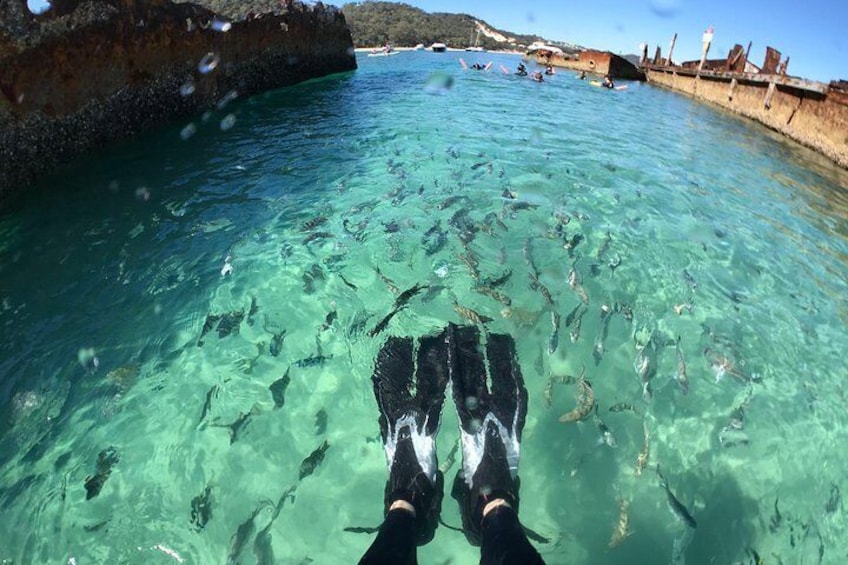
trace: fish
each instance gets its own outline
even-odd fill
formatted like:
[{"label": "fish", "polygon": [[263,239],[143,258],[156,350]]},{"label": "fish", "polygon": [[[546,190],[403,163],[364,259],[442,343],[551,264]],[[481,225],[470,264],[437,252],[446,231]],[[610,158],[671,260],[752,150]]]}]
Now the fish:
[{"label": "fish", "polygon": [[328,218],[322,215],[319,215],[305,222],[301,227],[301,231],[304,232],[313,230],[313,229],[322,225],[327,222]]},{"label": "fish", "polygon": [[574,254],[574,250],[581,241],[583,241],[584,237],[581,233],[575,233],[572,237],[567,240],[563,247],[568,251],[570,257],[573,257]]},{"label": "fish", "polygon": [[315,415],[315,434],[320,435],[325,434],[328,420],[328,415],[325,409],[321,408]]},{"label": "fish", "polygon": [[643,420],[643,445],[636,459],[635,475],[639,477],[649,462],[650,456],[650,431],[646,420]]},{"label": "fish", "polygon": [[443,475],[448,473],[448,472],[454,464],[456,459],[456,455],[458,452],[461,442],[459,438],[453,445],[450,451],[444,461],[439,465],[439,469]]},{"label": "fish", "polygon": [[678,362],[677,367],[677,371],[675,375],[675,379],[683,395],[687,395],[689,391],[689,380],[687,375],[685,359],[680,344],[680,337],[678,337],[676,348],[677,358]]},{"label": "fish", "polygon": [[656,373],[657,359],[657,354],[653,339],[653,337],[645,346],[639,349],[636,360],[634,362],[634,368],[639,376],[642,387],[642,397],[645,402],[650,402],[653,392],[651,382]]},{"label": "fish", "polygon": [[320,329],[324,331],[330,328],[337,317],[337,311],[333,310],[326,315],[325,320]]},{"label": "fish", "polygon": [[438,210],[443,210],[467,198],[468,197],[462,196],[450,196],[438,204],[437,207]]},{"label": "fish", "polygon": [[761,378],[756,375],[749,375],[738,368],[736,364],[732,359],[720,352],[708,347],[704,349],[704,354],[708,362],[716,375],[716,383],[720,382],[724,375],[729,374],[741,383],[745,384],[753,382],[760,382]]},{"label": "fish", "polygon": [[315,232],[309,234],[302,242],[303,245],[307,245],[312,242],[318,240],[330,238],[335,236],[330,232],[319,231]]},{"label": "fish", "polygon": [[696,528],[697,524],[694,518],[687,509],[677,498],[672,492],[664,475],[661,472],[658,464],[656,470],[660,480],[661,487],[665,490],[669,506],[673,513],[687,526],[692,529]]},{"label": "fish", "polygon": [[106,449],[99,452],[94,475],[86,477],[84,484],[86,492],[86,500],[89,500],[99,495],[103,487],[110,476],[113,468],[120,460],[117,450],[111,446]]},{"label": "fish", "polygon": [[623,498],[619,498],[619,514],[617,523],[615,528],[608,543],[608,548],[612,549],[620,545],[632,532],[629,527],[629,501]]},{"label": "fish", "polygon": [[613,274],[614,274],[615,269],[617,268],[621,265],[622,261],[621,257],[617,254],[615,257],[608,262],[608,266]]},{"label": "fish", "polygon": [[220,321],[221,315],[212,314],[208,314],[205,319],[200,335],[198,339],[197,346],[199,347],[203,345],[203,337],[214,328],[216,324]]},{"label": "fish", "polygon": [[322,462],[329,447],[329,444],[326,440],[317,448],[301,463],[299,471],[299,481],[313,474],[314,472]]},{"label": "fish", "polygon": [[358,290],[358,287],[354,284],[349,281],[340,273],[338,273],[339,278],[341,279],[344,284],[353,290]]},{"label": "fish", "polygon": [[622,316],[627,322],[632,322],[633,318],[633,312],[631,307],[627,305],[617,301],[614,306],[614,311]]},{"label": "fish", "polygon": [[693,292],[698,286],[698,284],[694,277],[687,271],[689,270],[683,269],[683,278],[686,283],[690,288]]},{"label": "fish", "polygon": [[548,347],[548,353],[553,354],[556,350],[558,346],[559,342],[560,314],[556,310],[552,310],[551,314],[552,332],[549,338]]},{"label": "fish", "polygon": [[217,327],[217,332],[220,339],[234,333],[238,335],[240,325],[245,316],[244,309],[223,314]]},{"label": "fish", "polygon": [[781,526],[783,521],[783,517],[780,512],[778,507],[779,497],[776,497],[774,505],[774,515],[770,517],[769,526],[769,530],[773,535]]},{"label": "fish", "polygon": [[378,267],[375,267],[375,270],[378,276],[383,282],[387,287],[392,294],[397,294],[401,291],[394,285],[393,281],[392,281],[385,276]]},{"label": "fish", "polygon": [[441,220],[437,220],[432,227],[427,230],[422,237],[421,243],[425,248],[425,254],[428,256],[435,254],[443,248],[447,241],[447,233],[441,229]]},{"label": "fish", "polygon": [[207,415],[211,407],[213,397],[217,396],[219,389],[218,385],[213,385],[207,392],[198,424],[199,425],[201,424]]},{"label": "fish", "polygon": [[597,261],[601,261],[604,256],[608,250],[611,243],[612,239],[610,231],[606,231],[605,236],[595,256]]},{"label": "fish", "polygon": [[580,283],[576,269],[573,267],[569,270],[568,279],[568,283],[571,289],[576,293],[579,298],[584,304],[588,304],[589,300],[588,296],[585,290]]},{"label": "fish", "polygon": [[494,289],[500,287],[506,283],[510,278],[512,274],[512,269],[508,267],[505,271],[495,278],[486,278],[481,282],[481,286],[483,286]]},{"label": "fish", "polygon": [[269,345],[269,352],[271,356],[275,357],[279,356],[286,335],[286,331],[285,329],[280,332],[272,334],[271,341]]},{"label": "fish", "polygon": [[253,318],[259,310],[257,303],[256,297],[250,296],[250,303],[247,315],[247,322],[249,326],[253,326],[254,322]]},{"label": "fish", "polygon": [[409,301],[413,297],[429,287],[425,284],[415,284],[414,286],[404,291],[398,296],[396,298],[393,308],[397,310],[404,307]]},{"label": "fish", "polygon": [[283,407],[285,402],[285,393],[290,383],[290,365],[283,376],[272,383],[269,387],[274,403],[275,410]]},{"label": "fish", "polygon": [[534,282],[535,282],[536,288],[540,293],[543,299],[548,306],[553,307],[554,303],[550,292],[548,288],[536,278]]},{"label": "fish", "polygon": [[609,325],[611,318],[611,308],[605,304],[601,305],[600,323],[600,327],[593,346],[592,355],[596,366],[599,364],[603,357],[605,350],[605,341],[608,335],[609,329]]},{"label": "fish", "polygon": [[203,529],[208,522],[212,517],[211,487],[207,485],[203,491],[192,499],[191,504],[190,522],[194,527],[195,531],[199,531]]},{"label": "fish", "polygon": [[468,269],[473,279],[479,280],[480,274],[478,267],[479,261],[470,253],[458,253],[456,256]]},{"label": "fish", "polygon": [[257,534],[254,540],[253,551],[257,565],[273,565],[277,562],[273,553],[271,534],[270,532],[274,522],[279,515],[287,500],[294,500],[294,495],[297,487],[296,483],[287,488],[274,506],[272,513],[268,522]]},{"label": "fish", "polygon": [[484,324],[492,321],[492,318],[478,313],[471,309],[454,303],[454,309],[460,316],[473,323],[478,324]]},{"label": "fish", "polygon": [[253,535],[256,529],[255,519],[270,503],[266,501],[260,504],[252,513],[248,519],[241,523],[231,538],[226,563],[228,565],[235,565],[241,562],[240,557],[249,540]]},{"label": "fish", "polygon": [[601,419],[598,415],[597,405],[596,404],[593,416],[593,421],[597,428],[600,435],[599,441],[599,445],[606,445],[613,448],[617,447],[617,441],[614,435],[610,429]]},{"label": "fish", "polygon": [[253,416],[259,414],[260,411],[255,404],[254,407],[249,411],[245,413],[240,412],[238,417],[231,424],[211,424],[216,427],[225,427],[229,429],[230,435],[230,446],[239,439],[239,436],[243,431]]},{"label": "fish", "polygon": [[580,301],[567,315],[565,321],[566,327],[571,327],[577,318],[582,316],[585,311],[585,305]]},{"label": "fish", "polygon": [[483,285],[474,286],[474,290],[479,293],[486,295],[506,306],[511,306],[512,302],[511,298],[504,294],[498,291],[491,287]]},{"label": "fish", "polygon": [[624,402],[619,402],[609,407],[608,411],[613,412],[631,411],[637,414],[640,413],[638,409],[631,404]]},{"label": "fish", "polygon": [[368,333],[368,337],[374,337],[385,329],[390,321],[402,308],[393,309],[379,322]]},{"label": "fish", "polygon": [[[576,343],[579,340],[582,320],[582,313],[581,316],[577,318],[571,326],[570,337],[572,343]],[[585,313],[585,309],[583,312]]]},{"label": "fish", "polygon": [[559,421],[563,423],[580,421],[586,418],[595,409],[595,400],[594,391],[590,382],[584,378],[585,368],[577,379],[577,387],[576,391],[577,405],[574,409],[567,413],[560,416]]},{"label": "fish", "polygon": [[319,354],[317,354],[312,356],[295,361],[294,365],[300,368],[304,368],[318,366],[323,366],[326,361],[331,359],[334,357],[332,355],[326,356]]}]

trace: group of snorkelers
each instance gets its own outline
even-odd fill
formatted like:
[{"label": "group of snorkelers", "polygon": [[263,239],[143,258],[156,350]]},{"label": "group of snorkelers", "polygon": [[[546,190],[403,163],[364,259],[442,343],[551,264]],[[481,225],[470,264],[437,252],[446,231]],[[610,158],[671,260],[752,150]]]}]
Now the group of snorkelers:
[{"label": "group of snorkelers", "polygon": [[[551,64],[547,64],[543,73],[539,71],[529,72],[523,62],[520,62],[515,73],[518,76],[528,76],[533,80],[537,82],[544,82],[544,75],[550,76],[556,74]],[[489,70],[492,66],[492,61],[485,65],[477,62],[471,65],[467,65],[463,59],[460,59],[463,68],[475,70]],[[606,74],[599,86],[611,89],[616,87],[610,75]],[[586,71],[581,71],[576,77],[582,80],[586,80]],[[509,71],[501,65],[501,69],[506,75]]]}]

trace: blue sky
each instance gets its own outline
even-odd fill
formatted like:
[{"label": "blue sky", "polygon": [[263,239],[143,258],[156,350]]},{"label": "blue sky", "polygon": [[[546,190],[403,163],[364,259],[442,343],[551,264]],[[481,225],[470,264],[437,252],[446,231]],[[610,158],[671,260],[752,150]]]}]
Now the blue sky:
[{"label": "blue sky", "polygon": [[[762,65],[766,45],[770,45],[790,57],[788,74],[825,82],[848,77],[848,0],[713,0],[709,2],[690,0],[533,0],[525,2],[510,0],[406,0],[406,3],[430,12],[466,13],[487,21],[490,25],[507,31],[540,35],[548,39],[566,41],[623,54],[637,53],[642,42],[648,42],[651,57],[659,44],[666,55],[672,34],[679,33],[674,53],[676,61],[700,58],[701,35],[708,26],[714,26],[715,34],[710,56],[723,58],[736,42],[745,46],[752,40],[750,59],[757,65]],[[45,0],[29,0],[30,7],[45,6]],[[329,0],[340,6],[346,2]]]},{"label": "blue sky", "polygon": [[638,53],[641,42],[648,42],[651,57],[659,44],[666,55],[673,33],[679,33],[674,52],[675,61],[699,59],[702,33],[710,26],[715,27],[710,57],[723,58],[736,42],[746,46],[752,41],[750,60],[761,66],[768,44],[790,58],[787,74],[824,82],[836,79],[848,79],[848,0],[713,0],[709,2],[690,0],[533,0],[522,2],[503,0],[408,0],[404,2],[430,12],[466,13],[481,18],[493,26],[511,32],[536,34],[549,39],[566,41],[623,54]]}]

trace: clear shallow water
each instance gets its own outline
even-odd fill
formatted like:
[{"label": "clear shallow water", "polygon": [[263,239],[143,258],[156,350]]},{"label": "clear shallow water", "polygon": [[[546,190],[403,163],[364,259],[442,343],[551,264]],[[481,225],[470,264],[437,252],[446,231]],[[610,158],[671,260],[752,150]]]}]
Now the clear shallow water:
[{"label": "clear shallow water", "polygon": [[[373,359],[386,335],[421,335],[460,320],[453,301],[494,319],[486,327],[515,336],[530,399],[520,470],[522,522],[552,541],[537,546],[549,563],[659,563],[672,561],[676,545],[689,563],[731,563],[752,558],[751,548],[771,563],[839,563],[848,557],[841,491],[845,489],[846,402],[848,177],[808,151],[782,141],[766,130],[662,90],[632,83],[626,92],[608,93],[561,73],[542,85],[498,73],[461,72],[456,54],[405,53],[391,58],[361,58],[357,71],[236,102],[195,121],[197,134],[183,142],[182,123],[81,160],[47,180],[0,217],[2,336],[0,343],[0,562],[47,563],[225,563],[240,525],[257,516],[239,562],[261,562],[269,544],[277,563],[354,563],[373,538],[342,529],[379,524],[386,473],[370,379]],[[601,445],[595,422],[559,423],[558,418],[576,406],[574,384],[554,384],[549,407],[544,394],[551,377],[577,376],[583,367],[617,447]],[[435,541],[418,552],[421,563],[474,563],[479,553],[457,532],[440,527]],[[693,534],[672,514],[653,468],[635,476],[645,420],[650,428],[650,465],[659,464],[672,490],[699,523]],[[445,288],[417,297],[375,338],[366,333],[389,311],[395,297],[375,271],[376,267],[402,291],[420,282]],[[481,280],[513,270],[501,291],[512,299],[511,309],[474,289],[478,282],[459,255],[476,257]],[[96,472],[98,454],[112,446],[119,459],[98,496],[86,501],[85,479]],[[575,343],[564,320],[581,300],[567,282],[573,266],[590,300]],[[200,334],[207,315],[242,311],[245,316],[231,335]],[[446,400],[438,448],[442,460],[459,434],[451,399]],[[619,515],[619,498],[629,501],[630,535],[616,548],[607,548]],[[644,401],[639,374],[640,352],[656,355],[651,401]],[[611,315],[599,362],[595,361],[602,307],[628,306],[633,318]],[[191,521],[192,502],[208,489],[212,517],[200,532]],[[326,439],[331,447],[313,475],[298,480],[301,462]],[[423,236],[437,221],[448,237],[442,249],[428,255]],[[757,383],[716,375],[718,353]],[[678,336],[690,383],[685,397],[675,381]],[[284,407],[276,409],[269,386],[290,370]],[[530,283],[527,249],[554,306]],[[454,76],[450,90],[425,89],[434,72]],[[460,524],[456,505],[446,492],[442,516],[449,525]],[[563,319],[556,350],[549,354],[552,310]],[[504,211],[506,188],[531,207]],[[744,429],[721,432],[744,404]],[[480,59],[514,69],[517,58],[486,55]],[[325,364],[300,368],[294,363],[321,352]],[[640,413],[608,411],[618,402],[631,403]],[[231,443],[230,424],[252,414]],[[464,246],[457,226],[478,229]],[[303,224],[319,215],[328,220],[310,231]],[[270,350],[283,329],[287,333],[276,357]],[[316,429],[316,414],[327,414],[326,429]],[[321,230],[331,235],[305,244],[304,239]],[[218,124],[231,114],[236,123],[225,131]],[[564,242],[582,234],[570,255]]]}]

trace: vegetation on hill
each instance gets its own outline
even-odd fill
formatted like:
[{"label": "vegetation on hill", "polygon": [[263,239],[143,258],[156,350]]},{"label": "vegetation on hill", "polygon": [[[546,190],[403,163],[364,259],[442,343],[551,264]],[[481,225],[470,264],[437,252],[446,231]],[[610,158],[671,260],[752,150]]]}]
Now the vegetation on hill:
[{"label": "vegetation on hill", "polygon": [[420,43],[428,46],[435,42],[442,42],[450,47],[461,48],[474,44],[477,37],[477,26],[475,21],[479,21],[493,32],[500,34],[513,41],[500,41],[480,33],[478,45],[488,50],[505,49],[517,49],[543,39],[533,35],[521,35],[498,30],[478,19],[466,14],[428,13],[418,8],[401,3],[374,1],[366,1],[345,4],[342,9],[352,34],[354,45],[358,47],[369,47],[382,45],[388,42],[394,46],[403,47],[412,47]]}]

